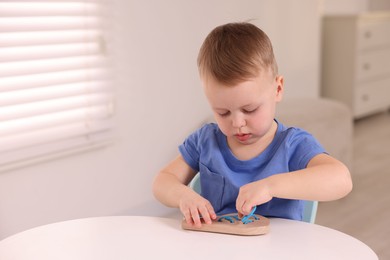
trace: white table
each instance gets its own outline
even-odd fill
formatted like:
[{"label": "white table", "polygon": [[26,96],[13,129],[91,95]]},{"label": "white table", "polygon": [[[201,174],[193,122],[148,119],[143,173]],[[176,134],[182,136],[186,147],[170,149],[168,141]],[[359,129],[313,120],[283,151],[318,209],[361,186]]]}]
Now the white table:
[{"label": "white table", "polygon": [[103,217],[74,220],[50,224],[25,231],[0,241],[0,260],[7,260],[82,260],[91,260],[152,259],[216,259],[312,259],[333,259],[363,259],[367,260],[378,259],[375,253],[367,246],[358,240],[343,233],[318,225],[282,219],[271,219],[270,231],[267,235],[249,237],[181,230],[180,220],[154,217],[122,216]]}]

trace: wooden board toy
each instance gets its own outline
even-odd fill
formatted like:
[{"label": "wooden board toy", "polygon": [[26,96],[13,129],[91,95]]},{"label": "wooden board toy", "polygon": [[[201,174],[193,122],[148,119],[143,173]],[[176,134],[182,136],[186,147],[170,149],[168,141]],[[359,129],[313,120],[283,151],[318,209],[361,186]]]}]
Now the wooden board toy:
[{"label": "wooden board toy", "polygon": [[252,213],[255,211],[255,207],[250,214],[240,219],[237,214],[229,214],[220,216],[210,224],[201,223],[203,224],[200,228],[186,223],[185,218],[182,222],[182,229],[188,230],[210,232],[228,234],[250,236],[258,235],[262,235],[268,233],[269,229],[269,224],[270,222],[268,218]]}]

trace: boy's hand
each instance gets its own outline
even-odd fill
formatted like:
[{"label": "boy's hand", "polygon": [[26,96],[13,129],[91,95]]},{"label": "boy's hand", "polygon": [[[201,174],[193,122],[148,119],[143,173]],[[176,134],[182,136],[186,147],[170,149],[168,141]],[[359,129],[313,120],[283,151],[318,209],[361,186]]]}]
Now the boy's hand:
[{"label": "boy's hand", "polygon": [[204,198],[194,191],[190,190],[188,193],[181,198],[179,203],[179,207],[186,220],[187,224],[194,225],[197,227],[201,227],[201,217],[203,220],[206,224],[211,224],[217,217],[212,206],[210,202]]},{"label": "boy's hand", "polygon": [[238,196],[236,202],[236,208],[240,218],[244,215],[248,215],[251,211],[254,206],[260,205],[270,201],[273,197],[271,194],[270,188],[267,183],[266,179],[254,182],[244,185],[240,188]]}]

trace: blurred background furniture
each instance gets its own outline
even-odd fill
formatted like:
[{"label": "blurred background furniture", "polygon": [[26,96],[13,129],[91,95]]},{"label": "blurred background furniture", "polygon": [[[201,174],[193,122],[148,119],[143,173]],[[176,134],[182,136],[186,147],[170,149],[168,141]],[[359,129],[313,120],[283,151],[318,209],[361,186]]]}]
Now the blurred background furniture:
[{"label": "blurred background furniture", "polygon": [[390,68],[389,64],[390,54],[390,12],[370,12],[362,14],[325,16],[323,20],[322,55],[322,96],[339,100],[348,105],[352,111],[354,118],[358,118],[375,113],[379,111],[384,111],[390,108]]}]

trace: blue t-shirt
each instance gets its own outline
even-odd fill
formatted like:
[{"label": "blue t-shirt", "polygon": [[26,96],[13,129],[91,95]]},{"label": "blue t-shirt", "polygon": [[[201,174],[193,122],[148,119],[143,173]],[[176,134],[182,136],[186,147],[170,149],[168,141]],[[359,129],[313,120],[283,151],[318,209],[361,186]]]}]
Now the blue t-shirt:
[{"label": "blue t-shirt", "polygon": [[[181,154],[188,165],[196,171],[200,172],[201,195],[205,198],[210,201],[217,215],[220,215],[237,212],[235,205],[240,187],[248,183],[263,179],[271,175],[304,169],[312,158],[317,155],[325,152],[323,148],[313,136],[302,129],[291,127],[286,127],[275,120],[278,124],[277,131],[273,140],[265,150],[258,156],[249,160],[240,160],[235,157],[228,146],[226,136],[222,133],[217,125],[213,123],[205,125],[189,136],[179,148]],[[257,206],[256,213],[264,216],[285,218],[298,220],[302,220],[304,201],[286,199],[274,198],[267,203]]]}]

